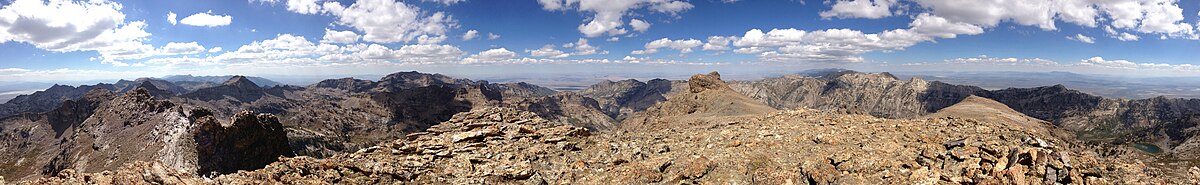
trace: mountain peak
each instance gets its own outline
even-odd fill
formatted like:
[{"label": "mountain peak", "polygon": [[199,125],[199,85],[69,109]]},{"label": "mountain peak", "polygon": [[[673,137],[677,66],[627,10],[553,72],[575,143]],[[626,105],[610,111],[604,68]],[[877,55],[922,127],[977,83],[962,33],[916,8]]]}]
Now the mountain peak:
[{"label": "mountain peak", "polygon": [[242,83],[254,83],[244,76],[238,75],[235,76],[233,76],[228,80],[223,83],[224,85],[228,85]]},{"label": "mountain peak", "polygon": [[223,83],[223,85],[228,86],[232,86],[240,88],[238,89],[255,88],[259,88],[259,86],[247,78],[248,77],[237,75],[239,76],[234,76],[232,77],[228,80]]},{"label": "mountain peak", "polygon": [[694,75],[688,80],[689,88],[690,92],[694,93],[698,93],[702,92],[706,90],[714,89],[730,89],[720,77],[719,73],[715,71],[705,74],[700,74]]}]

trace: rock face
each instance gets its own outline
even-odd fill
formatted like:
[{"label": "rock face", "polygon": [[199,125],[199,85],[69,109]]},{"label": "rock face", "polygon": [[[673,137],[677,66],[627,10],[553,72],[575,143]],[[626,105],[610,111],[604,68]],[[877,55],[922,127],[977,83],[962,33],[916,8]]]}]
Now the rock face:
[{"label": "rock face", "polygon": [[579,91],[580,95],[597,100],[601,107],[601,110],[614,119],[618,121],[623,120],[633,113],[643,111],[657,103],[666,99],[666,97],[677,89],[681,89],[686,86],[686,82],[675,82],[663,79],[656,79],[646,82],[630,79],[615,82],[606,80]]},{"label": "rock face", "polygon": [[634,115],[622,122],[623,129],[654,129],[674,127],[666,124],[690,124],[696,122],[705,121],[705,119],[694,119],[700,118],[734,116],[759,114],[776,111],[775,109],[734,91],[720,79],[720,75],[715,72],[707,74],[693,75],[688,82],[688,92],[673,95],[665,101],[656,104],[645,111]]},{"label": "rock face", "polygon": [[[665,128],[592,133],[585,129],[543,119],[533,113],[507,108],[481,108],[455,115],[452,119],[404,138],[360,150],[323,159],[304,157],[287,158],[258,170],[241,172],[214,177],[209,182],[176,175],[169,170],[154,170],[153,164],[136,163],[116,172],[83,174],[71,173],[25,182],[124,182],[139,183],[162,182],[195,182],[203,184],[508,184],[897,184],[1128,184],[1200,183],[1200,167],[1181,173],[1166,173],[1164,168],[1146,165],[1144,160],[1113,158],[1079,143],[1063,130],[1015,127],[1010,123],[956,118],[890,119],[805,109],[750,115],[731,116],[742,119],[727,121],[705,121],[694,124],[672,124]],[[140,181],[129,174],[144,174]],[[714,120],[729,116],[706,116]]]},{"label": "rock face", "polygon": [[43,173],[43,168],[49,161],[60,153],[56,145],[62,137],[72,135],[79,126],[92,115],[96,108],[115,97],[112,91],[101,89],[93,89],[81,98],[77,100],[70,100],[63,102],[59,108],[44,113],[28,113],[21,116],[14,116],[0,119],[0,157],[11,160],[0,161],[0,175],[16,180],[38,176]]},{"label": "rock face", "polygon": [[[0,175],[20,179],[34,178],[42,175],[55,176],[64,173],[89,173],[118,169],[136,161],[146,161],[155,163],[176,172],[193,175],[199,171],[212,169],[210,162],[225,165],[232,164],[237,169],[255,169],[244,165],[256,165],[260,167],[277,159],[279,151],[290,151],[281,125],[270,115],[244,116],[233,119],[230,127],[223,127],[207,111],[183,106],[157,98],[150,92],[162,90],[147,89],[150,85],[146,85],[119,96],[114,95],[111,91],[99,89],[92,91],[77,101],[68,101],[54,111],[23,117],[11,117],[0,121],[0,136],[7,139],[0,143],[0,157],[15,159],[10,163],[0,163]],[[228,166],[217,166],[216,169],[228,171]]]},{"label": "rock face", "polygon": [[507,106],[536,113],[541,116],[549,120],[586,128],[592,131],[596,131],[607,130],[616,126],[616,121],[601,111],[601,108],[596,100],[588,98],[573,92],[562,92],[551,96],[526,98],[512,102],[506,102]]},{"label": "rock face", "polygon": [[229,125],[223,125],[206,113],[194,111],[192,115],[198,123],[198,127],[193,133],[196,145],[196,150],[198,158],[199,174],[220,173],[230,173],[239,170],[251,170],[260,168],[275,161],[281,156],[293,156],[293,152],[288,145],[287,137],[282,125],[277,118],[269,114],[257,114],[247,111],[242,112],[235,115]]},{"label": "rock face", "polygon": [[931,113],[958,102],[974,93],[983,89],[973,87],[949,85],[938,82],[929,82],[915,78],[907,81],[902,81],[887,73],[869,74],[850,71],[825,74],[819,78],[791,75],[778,78],[771,78],[755,81],[743,81],[733,82],[731,86],[739,92],[777,108],[787,109],[796,108],[811,108],[872,115],[889,118],[910,118]]},{"label": "rock face", "polygon": [[1180,99],[1156,98],[1137,100],[1125,100],[1109,99],[1068,89],[1061,85],[1030,88],[1013,88],[990,91],[971,86],[952,85],[939,82],[929,82],[916,78],[906,81],[902,81],[887,73],[870,74],[851,71],[830,71],[819,73],[814,77],[795,75],[751,81],[730,82],[732,89],[779,109],[808,108],[871,115],[888,118],[910,118],[931,114],[972,96],[984,97],[1004,104],[1016,111],[1037,119],[1048,121],[1055,125],[1078,133],[1086,140],[1101,142],[1132,143],[1136,142],[1157,143],[1162,146],[1173,147],[1197,135],[1187,130],[1200,129],[1200,99]]}]

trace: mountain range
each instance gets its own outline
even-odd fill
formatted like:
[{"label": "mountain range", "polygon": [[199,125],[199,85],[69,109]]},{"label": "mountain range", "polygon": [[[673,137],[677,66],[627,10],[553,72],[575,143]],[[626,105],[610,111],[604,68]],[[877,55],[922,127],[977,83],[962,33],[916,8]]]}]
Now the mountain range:
[{"label": "mountain range", "polygon": [[[1200,99],[1165,98],[1111,99],[1076,91],[1061,85],[1026,88],[989,89],[924,80],[916,76],[904,81],[889,73],[863,73],[846,70],[820,70],[757,80],[724,81],[718,73],[696,75],[687,80],[637,80],[603,81],[577,91],[558,91],[527,83],[494,83],[415,72],[399,72],[374,80],[348,78],[324,80],[308,86],[262,85],[254,77],[232,76],[216,82],[209,78],[174,76],[161,79],[145,78],[108,84],[54,87],[0,104],[1,156],[14,159],[0,164],[0,175],[22,181],[47,177],[80,177],[107,170],[141,170],[165,167],[182,180],[197,176],[217,177],[216,182],[303,182],[260,176],[271,173],[300,173],[286,169],[335,170],[326,172],[364,175],[387,172],[387,179],[404,182],[445,182],[478,183],[533,179],[534,174],[543,181],[608,183],[627,182],[731,182],[752,179],[816,182],[843,182],[853,172],[861,183],[894,177],[877,173],[884,169],[903,170],[903,182],[919,182],[924,175],[950,182],[978,182],[989,179],[957,174],[939,177],[934,173],[981,174],[1010,182],[1027,180],[1023,172],[1048,183],[1097,180],[1136,180],[1141,177],[1117,173],[1123,170],[1160,169],[1154,177],[1188,176],[1189,170],[1120,161],[1130,158],[1170,164],[1196,159],[1200,150]],[[908,150],[886,159],[897,164],[871,167],[862,158],[831,156],[826,159],[768,157],[762,161],[752,161],[770,153],[706,151],[715,144],[785,153],[783,146],[829,152],[819,146],[849,147],[856,142],[859,148],[846,151],[871,152],[870,146]],[[964,171],[955,163],[989,161],[987,165],[1023,168]],[[342,168],[306,166],[314,164],[362,165],[379,163],[402,164],[408,167],[355,166],[353,172],[338,172]],[[894,142],[871,143],[871,132],[895,130]],[[994,158],[957,156],[954,151],[986,151]],[[782,144],[762,138],[800,139],[813,145]],[[453,159],[474,164],[477,157],[485,167],[454,167]],[[615,171],[611,173],[591,174],[584,171],[564,171],[567,167]],[[1107,162],[1124,165],[1106,171],[1087,168]],[[1154,146],[1162,152],[1138,152],[1131,146]],[[1064,158],[1090,159],[1073,167],[1052,166],[1072,163]],[[948,134],[963,129],[987,130],[973,135]],[[753,172],[782,175],[796,173],[786,177],[742,176]],[[759,139],[745,140],[723,137],[728,132]],[[1060,156],[1049,163],[1027,155]],[[849,134],[781,133],[814,130]],[[746,159],[756,166],[727,167]],[[547,155],[558,161],[583,161],[570,163],[545,163]],[[391,181],[354,181],[343,175],[340,182],[387,182]],[[912,126],[942,131],[932,135]],[[497,155],[520,156],[495,162]],[[1001,164],[997,158],[1020,159]],[[924,172],[911,171],[917,166],[927,166]],[[600,154],[610,150],[625,157]],[[237,170],[266,170],[237,174]],[[331,180],[301,175],[309,180]],[[675,149],[659,145],[685,145]],[[522,153],[521,147],[538,152]]]}]

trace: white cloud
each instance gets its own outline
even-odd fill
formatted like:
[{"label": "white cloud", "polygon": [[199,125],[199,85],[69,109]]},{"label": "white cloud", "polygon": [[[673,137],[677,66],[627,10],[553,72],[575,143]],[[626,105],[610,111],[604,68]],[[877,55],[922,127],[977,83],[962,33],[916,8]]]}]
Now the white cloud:
[{"label": "white cloud", "polygon": [[658,52],[658,49],[663,48],[669,48],[678,50],[682,53],[689,53],[693,51],[693,48],[701,46],[704,43],[699,40],[694,39],[678,40],[673,40],[666,38],[662,38],[645,44],[645,50],[637,50],[633,51],[633,54],[649,54]]},{"label": "white cloud", "polygon": [[477,54],[471,56],[463,60],[463,63],[471,64],[478,63],[494,63],[514,58],[518,55],[514,52],[510,51],[505,48],[497,48],[483,51]]},{"label": "white cloud", "polygon": [[275,4],[281,2],[285,2],[286,9],[289,11],[302,14],[316,14],[321,12],[323,7],[317,2],[322,0],[248,0],[251,2],[257,2],[262,3]]},{"label": "white cloud", "polygon": [[845,18],[861,18],[876,19],[891,16],[892,14],[890,7],[896,4],[896,0],[838,0],[831,8],[830,10],[820,12],[819,15],[823,18],[828,19],[832,17]]},{"label": "white cloud", "polygon": [[725,37],[727,36],[710,36],[707,41],[703,46],[702,50],[730,50],[729,46],[731,42],[740,39],[735,36]]},{"label": "white cloud", "polygon": [[467,30],[469,31],[465,32],[461,38],[463,41],[470,40],[477,38],[479,36],[479,32],[476,30]]},{"label": "white cloud", "polygon": [[611,37],[607,39],[606,40],[606,41],[611,42],[616,42],[620,40],[620,38],[618,37]]},{"label": "white cloud", "polygon": [[422,35],[432,35],[437,36],[444,35],[447,29],[457,26],[455,21],[448,15],[442,12],[435,12],[431,14],[423,11],[418,7],[395,1],[387,0],[361,0],[347,7],[342,6],[339,2],[331,1],[323,3],[324,11],[336,17],[336,23],[352,27],[363,33],[363,41],[385,43],[408,42]]},{"label": "white cloud", "polygon": [[556,50],[554,45],[546,45],[541,48],[542,49],[534,50],[526,50],[526,52],[530,53],[530,56],[537,57],[562,58],[564,58],[570,56],[571,55],[557,49]]},{"label": "white cloud", "polygon": [[693,5],[684,1],[672,0],[620,0],[616,1],[604,0],[538,0],[544,10],[553,11],[562,11],[576,9],[581,12],[591,13],[587,23],[580,24],[577,28],[585,37],[598,37],[606,34],[611,36],[620,35],[627,33],[622,18],[628,13],[643,8],[655,12],[676,15],[680,12],[685,11],[694,7]]},{"label": "white cloud", "polygon": [[1096,27],[1106,20],[1112,28],[1129,30],[1149,34],[1160,34],[1167,37],[1176,38],[1196,39],[1200,38],[1194,29],[1195,25],[1184,23],[1184,16],[1177,0],[1062,0],[1056,1],[1034,0],[989,0],[971,1],[949,0],[911,0],[924,9],[929,9],[931,14],[938,17],[943,17],[952,22],[962,22],[988,28],[997,26],[1001,22],[1007,21],[1020,25],[1036,26],[1045,30],[1057,30],[1056,20],[1087,27]]},{"label": "white cloud", "polygon": [[[223,53],[219,55],[202,58],[179,57],[150,59],[147,63],[169,66],[202,65],[212,65],[217,64],[227,66],[266,65],[282,68],[326,66],[331,65],[378,65],[391,63],[398,64],[423,64],[454,63],[462,60],[463,52],[454,46],[448,45],[425,44],[405,45],[398,48],[391,48],[378,44],[368,44],[360,43],[341,46],[326,43],[316,44],[301,36],[282,34],[272,39],[257,41],[241,46],[236,50]],[[209,52],[219,52],[210,49]]]},{"label": "white cloud", "polygon": [[1077,34],[1077,35],[1065,37],[1068,39],[1090,44],[1091,44],[1095,43],[1094,38],[1086,36],[1081,34]]},{"label": "white cloud", "polygon": [[589,44],[587,39],[581,38],[576,41],[577,42],[564,44],[563,47],[572,48],[576,51],[572,55],[591,55],[601,53],[598,52],[600,48]]},{"label": "white cloud", "polygon": [[644,32],[646,31],[650,28],[651,24],[641,20],[637,19],[631,19],[630,22],[630,26],[636,31],[640,32]]},{"label": "white cloud", "polygon": [[790,62],[810,61],[827,62],[861,62],[864,58],[857,56],[863,53],[874,51],[892,51],[901,50],[915,44],[932,40],[931,36],[925,35],[906,29],[889,30],[878,33],[867,34],[857,30],[843,29],[834,29],[810,31],[793,29],[775,29],[765,33],[757,29],[750,30],[737,40],[733,42],[733,46],[740,47],[733,52],[742,54],[759,53],[760,60],[767,61]]},{"label": "white cloud", "polygon": [[500,38],[500,35],[492,33],[488,33],[487,35],[487,39],[490,40],[495,40]]},{"label": "white cloud", "polygon": [[210,11],[197,13],[186,17],[180,20],[179,22],[185,25],[198,26],[210,27],[225,26],[231,24],[232,20],[232,17],[227,15],[213,15],[211,9]]},{"label": "white cloud", "polygon": [[0,43],[13,42],[27,43],[41,49],[58,52],[87,51],[96,51],[102,55],[103,59],[102,63],[115,64],[117,59],[141,57],[144,53],[153,51],[153,47],[141,42],[152,34],[145,31],[146,23],[141,21],[125,22],[125,15],[120,12],[122,5],[114,2],[98,1],[79,2],[72,1],[15,0],[0,9]]},{"label": "white cloud", "polygon": [[220,52],[224,49],[221,47],[213,47],[208,50],[208,52],[213,53]]},{"label": "white cloud", "polygon": [[194,54],[206,51],[207,50],[196,42],[179,43],[177,42],[170,42],[165,45],[159,49],[159,55],[167,55]]},{"label": "white cloud", "polygon": [[177,14],[176,14],[172,12],[168,12],[167,17],[168,22],[172,25],[176,25],[178,21],[177,18]]},{"label": "white cloud", "polygon": [[977,57],[961,58],[948,59],[943,62],[953,64],[977,64],[1000,65],[1057,65],[1058,63],[1049,60],[1038,58],[1026,58],[1022,59],[1009,57],[1010,58],[1002,58],[990,57],[986,55],[981,55]]},{"label": "white cloud", "polygon": [[1098,57],[1094,57],[1087,59],[1081,60],[1079,64],[1086,66],[1093,66],[1111,68],[1136,69],[1138,66],[1138,64],[1125,60],[1106,60],[1101,57],[1097,56]]},{"label": "white cloud", "polygon": [[441,4],[446,5],[451,5],[467,1],[465,0],[420,0],[423,2],[432,2]]},{"label": "white cloud", "polygon": [[1140,37],[1136,35],[1125,32],[1124,32],[1114,37],[1121,41],[1136,41],[1140,39]]},{"label": "white cloud", "polygon": [[1127,32],[1119,32],[1115,30],[1112,26],[1106,26],[1105,25],[1104,30],[1107,34],[1107,36],[1113,38],[1117,39],[1121,41],[1136,41],[1140,39],[1141,38],[1137,35],[1132,34]]},{"label": "white cloud", "polygon": [[959,22],[951,22],[944,18],[935,16],[925,13],[917,16],[910,24],[911,29],[918,33],[931,36],[943,38],[954,38],[960,34],[974,35],[984,33],[983,28],[975,25]]},{"label": "white cloud", "polygon": [[445,35],[435,36],[423,35],[417,38],[419,44],[438,44],[446,40],[448,37]]},{"label": "white cloud", "polygon": [[334,30],[326,29],[325,33],[320,43],[336,43],[343,44],[354,43],[358,41],[361,36],[351,31],[338,31]]}]

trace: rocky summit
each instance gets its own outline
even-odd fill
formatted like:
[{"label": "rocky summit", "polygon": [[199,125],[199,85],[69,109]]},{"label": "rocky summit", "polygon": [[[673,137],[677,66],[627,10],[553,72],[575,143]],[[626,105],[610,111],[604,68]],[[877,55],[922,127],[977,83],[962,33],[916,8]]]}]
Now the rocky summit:
[{"label": "rocky summit", "polygon": [[[773,184],[857,184],[886,182],[900,184],[972,183],[985,184],[1082,183],[1088,184],[1197,183],[1200,169],[1149,165],[1156,159],[1119,148],[1098,148],[1076,140],[1071,132],[1044,121],[1024,115],[999,102],[972,95],[933,114],[918,118],[896,119],[803,108],[780,111],[734,90],[715,73],[696,75],[687,81],[686,92],[675,93],[618,124],[570,124],[564,112],[596,111],[593,115],[605,116],[596,100],[569,93],[539,98],[535,96],[511,101],[521,109],[485,106],[452,115],[449,119],[396,139],[352,152],[319,159],[305,156],[286,158],[271,164],[271,156],[290,156],[282,126],[274,116],[241,112],[225,125],[216,121],[203,109],[180,114],[184,121],[197,123],[192,130],[196,166],[180,168],[178,160],[131,162],[111,172],[80,173],[78,166],[23,183],[88,183],[111,184],[142,183],[229,184],[283,183],[288,184],[333,183],[345,184],[428,183],[477,184],[497,183],[610,184],[616,183],[655,184],[704,183]],[[143,110],[172,112],[173,104],[154,100],[144,87],[113,101],[129,104],[152,105]],[[420,77],[418,83],[445,83],[453,80]],[[196,174],[218,174],[205,179]],[[405,88],[381,88],[389,92]],[[222,86],[237,87],[237,81]]]}]

